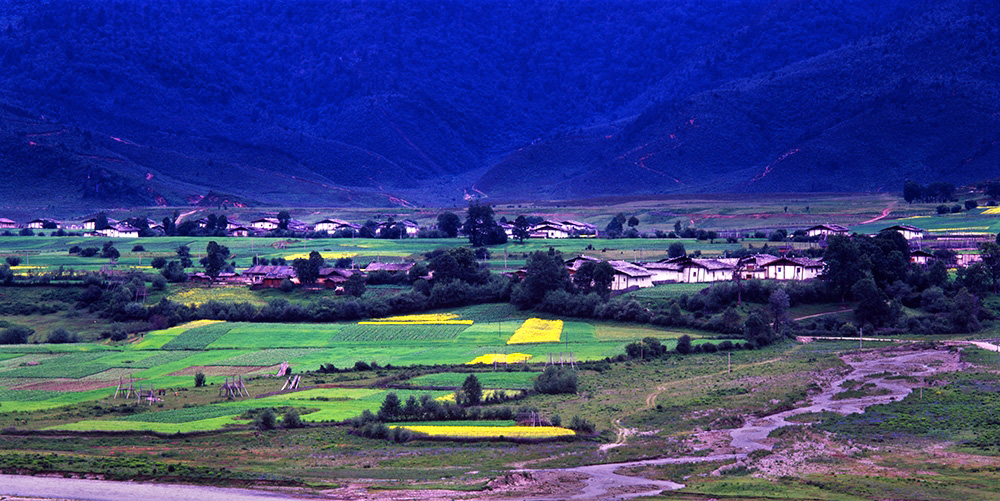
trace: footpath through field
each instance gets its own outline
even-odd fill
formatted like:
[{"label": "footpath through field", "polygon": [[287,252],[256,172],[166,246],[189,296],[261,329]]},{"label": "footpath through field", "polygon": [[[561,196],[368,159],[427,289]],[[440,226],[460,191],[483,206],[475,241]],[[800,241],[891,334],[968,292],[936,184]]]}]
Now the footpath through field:
[{"label": "footpath through field", "polygon": [[131,501],[138,499],[147,499],[161,501],[202,501],[208,499],[215,501],[273,501],[277,499],[306,499],[283,493],[274,493],[256,490],[173,484],[160,484],[140,482],[127,482],[81,479],[73,479],[57,477],[10,475],[0,474],[0,495],[34,498],[84,500]]},{"label": "footpath through field", "polygon": [[[586,475],[583,491],[569,499],[625,499],[655,495],[664,490],[683,489],[683,484],[622,475],[615,473],[619,468],[691,463],[732,459],[745,460],[751,451],[772,449],[774,440],[768,437],[772,431],[782,427],[802,425],[786,420],[796,415],[811,413],[832,412],[844,415],[863,412],[868,407],[905,398],[918,384],[897,377],[903,375],[913,378],[921,378],[940,372],[958,370],[961,366],[958,353],[942,350],[913,350],[906,347],[895,347],[893,351],[881,350],[843,355],[841,359],[852,368],[851,372],[827,385],[804,406],[760,418],[750,418],[740,427],[730,431],[731,445],[743,453],[708,456],[692,456],[543,470],[521,470],[537,472],[544,471]],[[834,399],[834,395],[843,391],[845,381],[861,381],[872,384],[886,393],[855,398]],[[985,342],[972,342],[978,347],[995,350],[1000,348]],[[647,399],[647,405],[655,401],[655,395]],[[624,443],[624,437],[620,431],[618,440]],[[643,486],[649,489],[638,492]]]}]

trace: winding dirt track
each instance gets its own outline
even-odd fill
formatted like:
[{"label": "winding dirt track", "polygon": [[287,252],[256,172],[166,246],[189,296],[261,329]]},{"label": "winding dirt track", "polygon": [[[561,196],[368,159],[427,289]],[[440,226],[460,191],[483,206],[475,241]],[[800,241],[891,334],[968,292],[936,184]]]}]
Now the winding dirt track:
[{"label": "winding dirt track", "polygon": [[[771,450],[773,445],[767,437],[774,429],[801,424],[787,421],[790,417],[801,414],[827,411],[842,414],[860,413],[869,406],[886,403],[903,398],[913,391],[914,384],[902,379],[888,379],[894,376],[926,377],[937,372],[957,370],[961,366],[957,353],[941,350],[897,352],[870,352],[863,354],[850,354],[840,357],[853,369],[850,373],[834,381],[811,399],[809,405],[764,417],[749,420],[742,426],[730,431],[731,445],[744,453],[722,455],[669,458],[548,470],[522,470],[527,471],[545,471],[583,474],[588,476],[583,491],[569,499],[609,499],[620,500],[657,494],[662,491],[684,488],[683,484],[622,475],[615,473],[619,468],[714,461],[746,458],[750,452],[763,449]],[[872,383],[886,394],[857,398],[834,400],[834,395],[843,391],[842,383],[852,380]]]}]

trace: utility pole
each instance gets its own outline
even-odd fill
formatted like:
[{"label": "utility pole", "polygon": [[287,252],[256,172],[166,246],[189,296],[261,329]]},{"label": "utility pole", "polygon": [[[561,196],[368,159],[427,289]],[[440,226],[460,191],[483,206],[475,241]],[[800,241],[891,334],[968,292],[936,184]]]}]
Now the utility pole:
[{"label": "utility pole", "polygon": [[730,373],[732,372],[731,365],[731,352],[727,352],[727,359],[728,372]]},{"label": "utility pole", "polygon": [[862,349],[863,347],[863,327],[861,328],[859,328],[859,349]]}]

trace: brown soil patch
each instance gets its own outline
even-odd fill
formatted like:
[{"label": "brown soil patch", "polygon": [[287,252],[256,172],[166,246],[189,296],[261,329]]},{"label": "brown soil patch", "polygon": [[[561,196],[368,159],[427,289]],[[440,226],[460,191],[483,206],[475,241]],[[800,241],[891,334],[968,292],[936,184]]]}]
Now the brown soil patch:
[{"label": "brown soil patch", "polygon": [[65,392],[86,391],[112,387],[118,385],[105,380],[91,380],[69,379],[61,378],[63,379],[54,379],[13,387],[10,389],[25,390],[39,390]]},{"label": "brown soil patch", "polygon": [[193,375],[200,372],[208,376],[222,376],[245,375],[259,372],[273,374],[277,372],[281,365],[274,365],[272,366],[193,366],[168,374],[171,376]]}]

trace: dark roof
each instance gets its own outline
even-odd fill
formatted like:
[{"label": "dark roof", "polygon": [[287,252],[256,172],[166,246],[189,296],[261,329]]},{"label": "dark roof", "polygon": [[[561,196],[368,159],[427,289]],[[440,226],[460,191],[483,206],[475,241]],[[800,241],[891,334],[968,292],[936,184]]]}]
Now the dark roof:
[{"label": "dark roof", "polygon": [[911,256],[920,256],[929,257],[933,257],[935,256],[931,253],[923,250],[917,250],[911,251]]},{"label": "dark roof", "polygon": [[337,276],[347,278],[357,273],[360,273],[360,270],[356,270],[340,268],[321,268],[319,271],[319,277],[330,277]]},{"label": "dark roof", "polygon": [[263,275],[267,278],[290,278],[295,277],[295,272],[293,266],[271,265],[254,265],[242,273],[245,275]]},{"label": "dark roof", "polygon": [[378,262],[372,262],[367,265],[365,269],[366,272],[380,271],[399,272],[408,272],[417,263],[413,262],[387,263]]},{"label": "dark roof", "polygon": [[920,232],[921,233],[925,231],[921,228],[916,227],[908,225],[894,225],[882,229],[881,231],[891,230],[902,231]]},{"label": "dark roof", "polygon": [[608,262],[612,266],[616,273],[619,273],[634,277],[647,277],[653,275],[648,270],[640,266],[625,261],[613,260]]},{"label": "dark roof", "polygon": [[836,224],[821,224],[808,228],[807,231],[818,229],[827,229],[832,231],[841,232],[849,232],[848,228],[844,226]]},{"label": "dark roof", "polygon": [[801,257],[781,257],[763,265],[765,266],[780,265],[787,265],[789,264],[802,266],[807,268],[822,267],[823,265],[822,261]]}]

